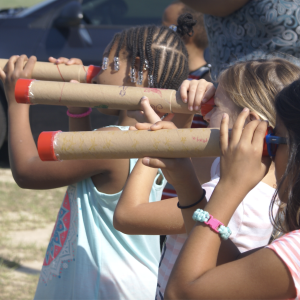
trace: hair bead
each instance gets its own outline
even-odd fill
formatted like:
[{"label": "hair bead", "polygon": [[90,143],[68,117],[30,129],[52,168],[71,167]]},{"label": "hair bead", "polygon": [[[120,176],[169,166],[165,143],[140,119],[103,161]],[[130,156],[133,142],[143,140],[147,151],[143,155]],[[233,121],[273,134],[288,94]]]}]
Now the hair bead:
[{"label": "hair bead", "polygon": [[107,69],[109,60],[108,57],[103,57],[102,68],[102,70],[106,70]]},{"label": "hair bead", "polygon": [[153,76],[154,75],[148,75],[148,85],[150,88],[154,87]]},{"label": "hair bead", "polygon": [[136,82],[136,77],[135,68],[131,68],[130,70],[130,74],[131,82],[134,83]]},{"label": "hair bead", "polygon": [[119,57],[114,57],[114,69],[115,71],[119,71],[120,68],[119,63]]},{"label": "hair bead", "polygon": [[145,70],[149,69],[149,64],[147,59],[146,58],[144,63],[145,67]]},{"label": "hair bead", "polygon": [[143,73],[144,72],[140,71],[138,73],[138,78],[137,83],[138,85],[142,85],[143,83]]}]

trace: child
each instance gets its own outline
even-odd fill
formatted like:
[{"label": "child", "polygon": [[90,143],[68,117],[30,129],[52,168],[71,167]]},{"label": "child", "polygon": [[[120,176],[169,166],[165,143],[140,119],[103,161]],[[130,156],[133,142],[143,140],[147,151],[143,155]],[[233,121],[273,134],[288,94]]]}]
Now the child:
[{"label": "child", "polygon": [[[158,236],[129,236],[116,231],[112,224],[113,213],[127,178],[136,163],[136,159],[71,161],[57,163],[40,161],[30,130],[29,117],[29,106],[17,104],[14,98],[14,89],[17,78],[30,77],[36,59],[32,57],[28,61],[26,56],[14,56],[9,61],[4,73],[1,69],[1,78],[4,83],[8,103],[9,125],[9,149],[12,172],[17,183],[23,188],[40,189],[54,188],[67,185],[69,186],[58,215],[56,224],[49,243],[36,292],[35,299],[154,299],[157,278],[157,270],[160,254]],[[102,70],[93,80],[94,83],[133,86],[138,85],[148,87],[177,89],[188,74],[188,58],[186,49],[179,35],[167,27],[143,26],[128,29],[116,35],[105,51]],[[70,119],[70,130],[90,130],[87,108],[79,108],[68,112]],[[165,178],[158,181],[161,171],[153,177],[149,201],[154,202],[159,200],[165,183]],[[126,112],[118,111],[119,119],[118,126],[99,129],[103,131],[112,130],[125,130],[137,121],[127,117]],[[27,60],[26,68],[22,67]]]},{"label": "child", "polygon": [[204,52],[208,45],[208,40],[205,28],[204,19],[204,15],[181,2],[182,1],[173,1],[165,10],[163,14],[162,20],[162,24],[166,26],[174,26],[174,28],[181,23],[184,16],[190,15],[190,22],[194,22],[196,23],[193,29],[194,33],[190,36],[184,36],[183,40],[189,54],[189,79],[196,79],[198,80],[202,78],[208,81],[211,81],[210,75],[210,71],[211,65],[205,61]]},{"label": "child", "polygon": [[[278,187],[272,202],[272,206],[278,194],[280,201],[286,204],[285,217],[279,227],[281,231],[287,233],[266,247],[241,254],[237,248],[229,241],[224,241],[219,235],[203,223],[202,218],[194,217],[198,221],[194,227],[187,226],[189,236],[179,256],[171,274],[165,295],[166,299],[299,299],[300,295],[299,246],[299,196],[300,118],[300,80],[287,87],[276,97],[275,105],[277,114],[275,132],[268,144],[270,154],[275,164],[275,171]],[[245,121],[249,115],[249,109],[244,109],[238,118],[232,131],[231,140],[228,142],[228,128],[229,118],[227,114],[222,115],[220,144],[221,148],[221,177],[209,202],[203,209],[226,226],[247,193],[256,186],[265,175],[270,164],[262,160],[263,142],[268,123],[257,120],[248,123],[243,130]],[[196,198],[190,198],[189,189],[189,183],[183,176],[180,181],[180,190],[179,201],[184,198],[184,206],[194,202]],[[230,253],[226,264],[217,266],[217,259],[218,253],[226,252]],[[183,214],[185,223],[189,224],[192,212]],[[180,175],[185,173],[180,166]],[[176,188],[178,182],[172,181]]]},{"label": "child", "polygon": [[[238,63],[227,70],[220,76],[218,88],[215,95],[215,108],[205,116],[211,128],[217,127],[223,114],[228,113],[231,118],[230,127],[244,106],[252,110],[246,121],[268,119],[271,126],[275,126],[275,116],[273,103],[276,95],[282,88],[298,78],[300,69],[287,61],[280,59],[275,59],[270,61],[263,60]],[[170,273],[183,244],[187,237],[182,215],[177,206],[178,199],[174,198],[155,203],[148,203],[149,190],[151,180],[145,181],[137,186],[138,176],[145,176],[147,169],[139,161],[128,180],[114,214],[114,225],[116,229],[128,234],[168,234],[162,254],[159,271],[156,299],[163,299],[166,285]],[[273,165],[270,170],[258,185],[247,195],[230,220],[230,226],[233,232],[231,238],[241,252],[266,245],[272,232],[272,226],[268,217],[269,205],[274,191],[274,187],[276,183]],[[178,177],[182,178],[182,182],[190,181],[190,193],[199,200],[199,193],[202,189],[195,175],[195,171],[189,159],[170,160],[166,159],[147,159],[142,160],[147,166],[164,168],[179,164],[183,169],[190,165],[190,171],[189,175],[178,173]],[[203,185],[207,199],[209,199],[220,178],[220,170],[219,159],[216,159],[211,170],[211,181]],[[161,128],[176,128],[172,123],[162,122],[152,126],[150,130],[157,130]],[[172,184],[173,179],[167,169],[164,173],[168,181]],[[149,125],[137,124],[138,129],[148,129]],[[182,86],[195,84],[193,82],[185,81]],[[182,100],[187,96],[182,94]],[[204,205],[204,200],[198,206]],[[273,212],[276,213],[276,205]],[[152,173],[152,179],[155,173]]]}]

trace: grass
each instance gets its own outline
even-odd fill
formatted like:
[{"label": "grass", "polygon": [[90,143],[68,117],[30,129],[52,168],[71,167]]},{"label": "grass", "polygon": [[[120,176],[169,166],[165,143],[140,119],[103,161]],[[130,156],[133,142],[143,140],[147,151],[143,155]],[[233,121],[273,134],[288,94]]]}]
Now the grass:
[{"label": "grass", "polygon": [[[65,188],[48,190],[26,190],[19,188],[16,184],[12,183],[0,182],[0,201],[1,205],[0,222],[0,227],[5,230],[29,230],[39,228],[44,223],[55,222],[58,211],[58,208],[62,201],[65,190]],[[20,227],[20,222],[22,223],[22,227]]]},{"label": "grass", "polygon": [[8,8],[23,7],[29,7],[41,2],[45,0],[1,0],[0,3],[0,9]]},{"label": "grass", "polygon": [[20,273],[15,270],[19,265],[13,264],[9,266],[1,260],[0,263],[0,300],[18,300],[16,299],[25,300],[32,300],[34,296],[35,291],[38,279],[38,275],[29,275],[24,273]]},{"label": "grass", "polygon": [[[30,232],[33,230],[46,228],[52,228],[65,193],[66,188],[62,188],[42,191],[40,190],[24,190],[20,188],[14,183],[0,182],[0,201],[1,205],[0,218],[0,300],[8,299],[12,300],[17,299],[33,299],[39,276],[37,272],[21,272],[19,268],[22,263],[33,262],[40,264],[43,260],[47,245],[47,242],[39,243],[35,242],[36,237],[34,235],[38,231]],[[22,236],[21,241],[15,240],[14,236]],[[43,238],[46,242],[49,238],[49,236]]]}]

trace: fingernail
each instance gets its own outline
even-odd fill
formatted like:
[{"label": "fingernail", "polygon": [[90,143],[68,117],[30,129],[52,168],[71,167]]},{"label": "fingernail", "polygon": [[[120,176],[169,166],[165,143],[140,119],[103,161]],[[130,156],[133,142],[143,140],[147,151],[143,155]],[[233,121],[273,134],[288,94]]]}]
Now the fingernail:
[{"label": "fingernail", "polygon": [[222,116],[222,119],[224,119],[228,116],[227,115],[225,112]]},{"label": "fingernail", "polygon": [[243,110],[244,112],[248,112],[250,110],[248,108],[244,108]]},{"label": "fingernail", "polygon": [[187,99],[183,99],[183,102],[186,103],[187,103]]},{"label": "fingernail", "polygon": [[199,110],[199,106],[195,106],[195,110],[198,111]]},{"label": "fingernail", "polygon": [[190,106],[187,108],[191,111],[193,111],[193,107],[191,106]]},{"label": "fingernail", "polygon": [[149,165],[150,161],[150,159],[148,158],[144,158],[143,161],[144,165]]},{"label": "fingernail", "polygon": [[142,100],[146,100],[147,98],[148,97],[144,96],[140,99]]}]

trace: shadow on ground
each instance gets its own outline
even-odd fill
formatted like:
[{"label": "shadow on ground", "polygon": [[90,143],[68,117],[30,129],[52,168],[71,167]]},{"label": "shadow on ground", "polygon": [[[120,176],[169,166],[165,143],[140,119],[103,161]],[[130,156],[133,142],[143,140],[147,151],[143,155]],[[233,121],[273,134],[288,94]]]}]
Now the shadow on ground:
[{"label": "shadow on ground", "polygon": [[40,271],[29,267],[23,266],[18,263],[17,262],[8,260],[4,258],[0,257],[0,265],[7,267],[5,268],[13,269],[18,272],[33,275],[39,275],[40,273]]}]

